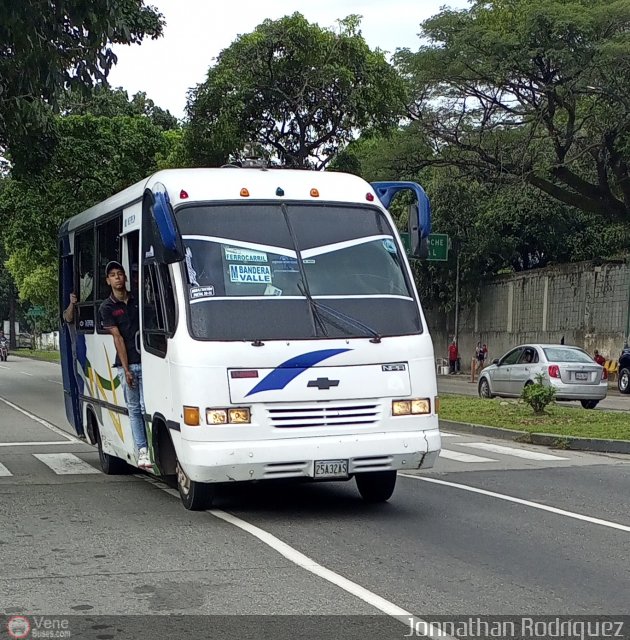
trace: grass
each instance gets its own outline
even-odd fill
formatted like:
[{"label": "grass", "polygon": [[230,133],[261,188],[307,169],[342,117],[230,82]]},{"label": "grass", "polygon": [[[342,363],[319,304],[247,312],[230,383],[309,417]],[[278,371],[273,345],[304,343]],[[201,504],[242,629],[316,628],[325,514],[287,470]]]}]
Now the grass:
[{"label": "grass", "polygon": [[15,351],[10,351],[9,358],[13,355],[51,362],[60,363],[60,352],[52,350],[42,350],[20,349]]},{"label": "grass", "polygon": [[535,433],[546,433],[567,436],[623,440],[630,440],[630,421],[628,413],[561,407],[555,404],[549,405],[543,416],[534,416],[532,409],[523,403],[515,400],[505,400],[495,399],[491,400],[454,395],[442,395],[440,399],[440,417],[445,420],[497,427]]}]

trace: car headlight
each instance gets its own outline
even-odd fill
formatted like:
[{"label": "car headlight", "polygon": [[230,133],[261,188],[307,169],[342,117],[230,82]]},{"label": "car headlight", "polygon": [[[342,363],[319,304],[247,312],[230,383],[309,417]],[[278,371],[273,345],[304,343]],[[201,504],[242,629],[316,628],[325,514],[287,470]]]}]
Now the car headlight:
[{"label": "car headlight", "polygon": [[431,402],[429,398],[413,398],[415,399],[397,400],[392,401],[392,416],[420,415],[425,414],[431,414]]}]

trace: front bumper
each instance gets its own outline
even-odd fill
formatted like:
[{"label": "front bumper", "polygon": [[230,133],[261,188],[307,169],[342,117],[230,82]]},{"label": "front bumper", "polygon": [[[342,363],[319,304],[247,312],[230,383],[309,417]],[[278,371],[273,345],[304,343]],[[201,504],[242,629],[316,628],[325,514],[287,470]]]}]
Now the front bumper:
[{"label": "front bumper", "polygon": [[408,470],[432,467],[442,446],[438,428],[424,431],[365,434],[361,435],[330,436],[237,442],[203,442],[180,439],[178,450],[178,459],[190,479],[197,482],[227,482],[287,478],[314,478],[314,461],[347,459],[349,475],[373,471]]}]

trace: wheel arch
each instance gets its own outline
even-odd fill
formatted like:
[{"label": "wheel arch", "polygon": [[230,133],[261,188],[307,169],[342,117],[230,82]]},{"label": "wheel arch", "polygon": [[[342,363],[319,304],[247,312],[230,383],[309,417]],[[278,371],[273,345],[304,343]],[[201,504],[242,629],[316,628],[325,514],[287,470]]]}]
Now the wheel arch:
[{"label": "wheel arch", "polygon": [[157,465],[161,475],[166,476],[176,474],[176,469],[177,457],[175,447],[170,432],[167,419],[161,413],[157,413],[153,415],[152,426],[151,443],[154,455],[154,460]]}]

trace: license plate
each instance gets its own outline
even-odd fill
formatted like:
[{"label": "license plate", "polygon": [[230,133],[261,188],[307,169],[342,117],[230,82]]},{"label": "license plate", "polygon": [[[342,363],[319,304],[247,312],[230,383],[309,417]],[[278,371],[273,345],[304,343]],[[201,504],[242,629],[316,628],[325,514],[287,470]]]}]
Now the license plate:
[{"label": "license plate", "polygon": [[575,379],[578,380],[585,381],[589,379],[589,374],[587,373],[578,372],[574,374]]},{"label": "license plate", "polygon": [[332,478],[337,477],[342,478],[348,476],[348,460],[322,460],[318,461],[315,461],[314,473],[314,477],[321,478]]}]

